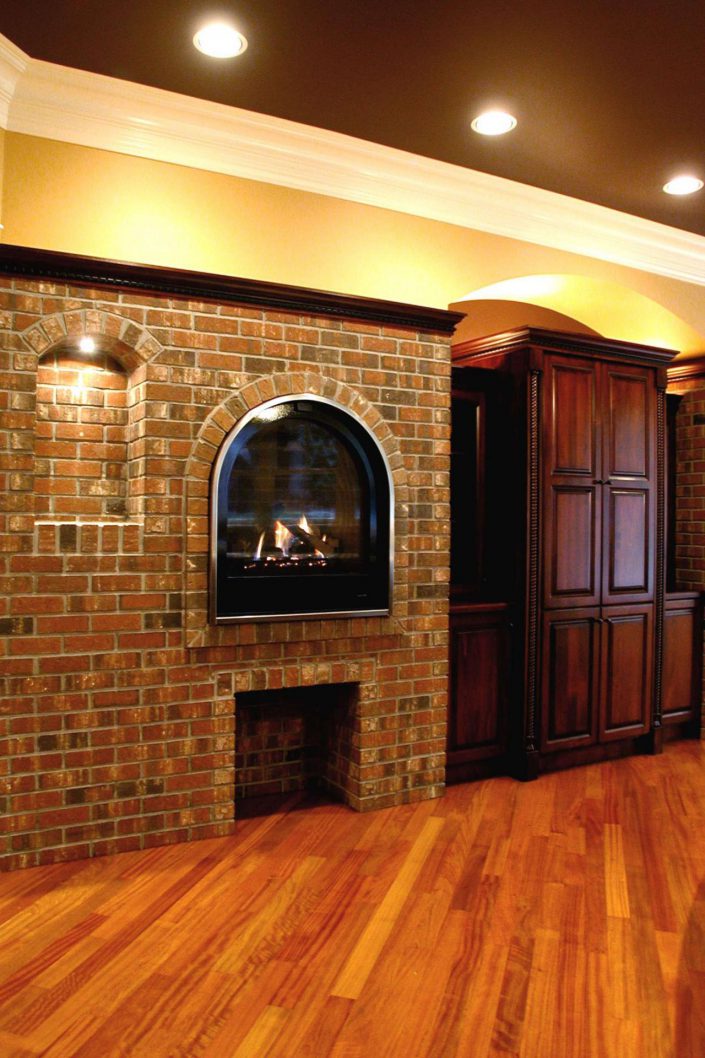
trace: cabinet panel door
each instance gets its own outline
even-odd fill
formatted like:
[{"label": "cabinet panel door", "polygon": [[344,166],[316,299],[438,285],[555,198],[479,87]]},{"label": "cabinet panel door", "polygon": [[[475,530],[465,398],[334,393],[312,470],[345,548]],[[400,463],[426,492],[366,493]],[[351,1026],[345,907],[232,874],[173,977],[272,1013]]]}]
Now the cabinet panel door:
[{"label": "cabinet panel door", "polygon": [[599,685],[599,608],[556,611],[545,615],[543,627],[541,699],[541,750],[555,750],[590,744],[596,740]]},{"label": "cabinet panel door", "polygon": [[598,437],[596,426],[598,411],[598,365],[588,361],[550,356],[546,362],[544,414],[547,470],[550,475],[578,475],[592,479],[598,475],[599,464]]},{"label": "cabinet panel door", "polygon": [[598,604],[601,587],[600,561],[602,512],[599,493],[600,441],[598,422],[600,365],[588,361],[549,355],[546,360],[543,408],[543,440],[545,461],[543,503],[544,531],[544,603],[548,608],[589,606]]},{"label": "cabinet panel door", "polygon": [[599,502],[595,485],[553,484],[547,502],[550,510],[545,559],[545,602],[548,607],[586,605],[597,603],[600,586],[597,553],[600,536],[599,531],[600,517]]},{"label": "cabinet panel door", "polygon": [[509,673],[509,628],[506,610],[487,610],[451,616],[451,690],[448,723],[448,752],[450,764],[487,758],[501,754],[506,748]]},{"label": "cabinet panel door", "polygon": [[649,369],[609,364],[604,364],[603,385],[603,418],[604,444],[603,478],[637,478],[650,480],[653,475],[655,452],[653,442],[655,435],[655,385],[653,372]]},{"label": "cabinet panel door", "polygon": [[602,478],[604,482],[602,579],[602,602],[606,605],[649,601],[653,599],[654,542],[656,481],[655,416],[655,375],[650,369],[603,364],[602,388],[602,415],[603,455]]},{"label": "cabinet panel door", "polygon": [[690,720],[699,712],[700,685],[701,617],[700,604],[694,600],[670,601],[666,602],[664,620],[662,711],[664,722]]},{"label": "cabinet panel door", "polygon": [[640,601],[652,598],[653,586],[652,533],[653,525],[652,508],[653,490],[626,482],[617,485],[611,484],[604,487],[603,544],[603,603]]},{"label": "cabinet panel door", "polygon": [[601,690],[600,740],[606,741],[640,735],[649,730],[652,710],[653,620],[653,605],[641,606],[609,607],[602,610]]}]

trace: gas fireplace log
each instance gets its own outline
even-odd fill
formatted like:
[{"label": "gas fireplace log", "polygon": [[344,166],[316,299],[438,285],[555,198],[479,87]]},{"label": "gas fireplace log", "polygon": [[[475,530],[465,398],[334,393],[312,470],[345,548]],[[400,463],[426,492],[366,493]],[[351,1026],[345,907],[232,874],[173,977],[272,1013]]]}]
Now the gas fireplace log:
[{"label": "gas fireplace log", "polygon": [[329,542],[323,540],[318,534],[308,531],[297,525],[288,525],[287,527],[290,533],[307,544],[312,550],[316,550],[326,557],[328,557],[334,553],[335,549]]}]

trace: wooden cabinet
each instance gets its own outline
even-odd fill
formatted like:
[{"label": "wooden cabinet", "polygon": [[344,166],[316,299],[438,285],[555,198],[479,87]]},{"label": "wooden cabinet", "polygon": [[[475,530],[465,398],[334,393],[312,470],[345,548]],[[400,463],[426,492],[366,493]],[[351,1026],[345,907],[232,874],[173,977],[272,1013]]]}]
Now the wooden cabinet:
[{"label": "wooden cabinet", "polygon": [[450,782],[473,777],[480,772],[472,766],[479,762],[502,758],[507,752],[508,721],[511,661],[510,646],[511,624],[506,604],[467,604],[452,607],[450,620],[451,638],[451,679],[447,750],[447,769]]},{"label": "wooden cabinet", "polygon": [[[502,583],[489,577],[484,589],[516,609],[517,680],[509,704],[510,740],[517,773],[527,776],[570,759],[594,759],[615,753],[614,742],[633,748],[646,747],[646,734],[660,731],[663,705],[672,701],[664,692],[664,669],[682,636],[671,635],[664,654],[665,574],[665,387],[670,351],[582,336],[525,328],[454,348],[454,363],[462,369],[499,376],[497,416],[504,420],[504,436],[488,422],[484,479],[503,478],[504,498],[484,525],[487,569],[501,569],[502,556],[490,551],[503,546],[511,575]],[[455,657],[453,666],[471,665]],[[672,703],[685,694],[684,684]]]}]

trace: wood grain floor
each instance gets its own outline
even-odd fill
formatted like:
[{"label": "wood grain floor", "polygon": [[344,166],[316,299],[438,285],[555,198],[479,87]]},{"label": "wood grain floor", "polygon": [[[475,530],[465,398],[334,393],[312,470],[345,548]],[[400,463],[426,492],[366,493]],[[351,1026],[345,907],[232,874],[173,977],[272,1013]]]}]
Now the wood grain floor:
[{"label": "wood grain floor", "polygon": [[441,800],[361,816],[339,806],[316,803],[241,822],[236,837],[21,872],[0,877],[0,1056],[9,1058],[438,1058],[705,1058],[705,746],[690,742],[670,746],[662,757],[629,759],[550,775],[526,786],[503,778],[454,788]]}]

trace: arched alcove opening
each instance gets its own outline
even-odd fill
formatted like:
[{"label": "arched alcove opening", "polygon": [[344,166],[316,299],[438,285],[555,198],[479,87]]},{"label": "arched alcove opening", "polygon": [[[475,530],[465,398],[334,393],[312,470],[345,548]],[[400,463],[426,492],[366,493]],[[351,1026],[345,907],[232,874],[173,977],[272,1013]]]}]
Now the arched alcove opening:
[{"label": "arched alcove opening", "polygon": [[43,354],[38,363],[35,456],[35,512],[38,517],[55,521],[96,521],[125,519],[127,512],[128,376],[119,360],[96,341],[93,351],[81,351],[78,341],[66,339]]}]

